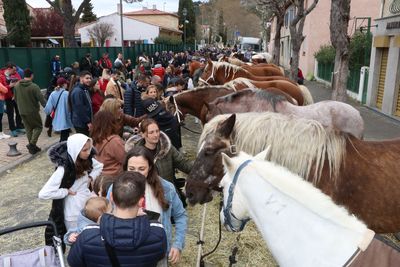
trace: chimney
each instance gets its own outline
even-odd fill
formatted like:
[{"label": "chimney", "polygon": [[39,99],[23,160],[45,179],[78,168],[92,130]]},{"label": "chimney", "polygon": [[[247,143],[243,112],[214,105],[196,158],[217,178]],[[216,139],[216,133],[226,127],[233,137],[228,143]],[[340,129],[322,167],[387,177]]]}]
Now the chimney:
[{"label": "chimney", "polygon": [[121,13],[121,8],[120,4],[117,4],[117,12],[119,16]]},{"label": "chimney", "polygon": [[157,10],[156,5],[157,4],[153,4],[153,10]]}]

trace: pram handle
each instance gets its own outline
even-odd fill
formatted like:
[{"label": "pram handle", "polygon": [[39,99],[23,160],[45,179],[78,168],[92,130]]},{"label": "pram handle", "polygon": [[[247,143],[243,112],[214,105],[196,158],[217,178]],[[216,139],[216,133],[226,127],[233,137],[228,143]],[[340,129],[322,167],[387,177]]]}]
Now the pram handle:
[{"label": "pram handle", "polygon": [[6,234],[17,231],[26,229],[44,226],[49,226],[53,228],[55,237],[56,236],[58,236],[58,234],[56,226],[54,222],[49,220],[50,221],[41,221],[28,223],[15,226],[0,230],[0,236]]}]

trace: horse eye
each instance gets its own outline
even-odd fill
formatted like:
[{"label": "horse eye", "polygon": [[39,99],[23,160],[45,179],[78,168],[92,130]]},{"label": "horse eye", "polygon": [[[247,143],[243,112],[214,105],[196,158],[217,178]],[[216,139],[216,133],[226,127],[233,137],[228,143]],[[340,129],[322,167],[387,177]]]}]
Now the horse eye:
[{"label": "horse eye", "polygon": [[216,152],[212,149],[208,149],[210,148],[204,150],[204,154],[207,156],[210,156],[214,154]]}]

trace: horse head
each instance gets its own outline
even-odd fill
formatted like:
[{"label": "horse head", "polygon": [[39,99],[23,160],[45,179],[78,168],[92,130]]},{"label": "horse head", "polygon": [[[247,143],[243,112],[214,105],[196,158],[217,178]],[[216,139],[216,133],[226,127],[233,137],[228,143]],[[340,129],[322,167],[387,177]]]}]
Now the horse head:
[{"label": "horse head", "polygon": [[236,115],[232,114],[229,118],[219,124],[215,133],[210,133],[204,140],[200,148],[192,169],[187,180],[186,189],[186,195],[190,204],[194,204],[198,203],[202,204],[210,201],[213,199],[212,194],[212,190],[218,188],[218,184],[223,177],[224,173],[222,162],[222,152],[230,156],[236,155],[235,147],[230,142],[230,136],[234,127],[236,119]]},{"label": "horse head", "polygon": [[[223,190],[223,207],[220,212],[221,222],[229,232],[239,232],[243,230],[246,224],[250,219],[249,209],[246,206],[246,199],[238,189],[237,182],[243,169],[254,160],[264,160],[267,156],[271,147],[269,145],[267,149],[261,152],[257,156],[253,157],[243,152],[238,153],[236,157],[232,158],[222,152],[222,162],[226,171],[226,173],[219,184]],[[241,177],[242,180],[245,177]]]},{"label": "horse head", "polygon": [[199,84],[204,85],[213,85],[217,84],[214,74],[214,65],[210,58],[208,58],[207,63],[201,76],[199,80]]},{"label": "horse head", "polygon": [[163,102],[165,106],[164,107],[166,110],[167,111],[177,117],[179,123],[184,120],[185,114],[180,109],[173,95],[166,97]]}]

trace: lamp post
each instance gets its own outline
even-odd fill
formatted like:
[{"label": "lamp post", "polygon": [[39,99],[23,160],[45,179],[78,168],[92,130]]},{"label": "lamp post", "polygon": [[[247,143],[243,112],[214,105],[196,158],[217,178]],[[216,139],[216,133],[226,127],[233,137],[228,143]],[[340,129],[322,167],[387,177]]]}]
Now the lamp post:
[{"label": "lamp post", "polygon": [[184,25],[183,23],[184,31],[184,51],[186,51],[186,22],[187,10],[188,9],[184,8],[183,7],[182,14],[184,17]]},{"label": "lamp post", "polygon": [[[120,11],[119,9],[120,14],[121,32],[121,52],[124,58],[124,42],[123,25],[123,9],[122,0],[120,0]],[[124,0],[124,2],[131,4],[135,2],[141,2],[144,0]]]}]

